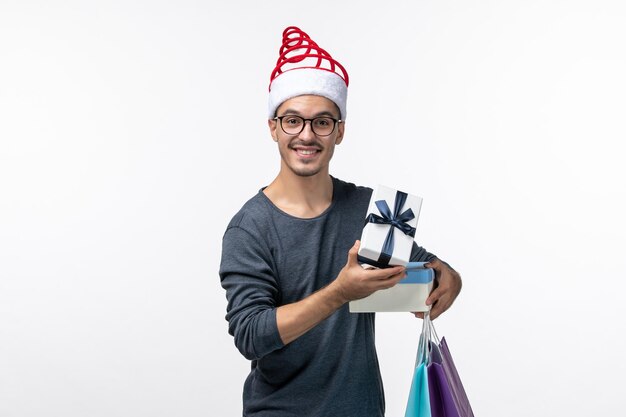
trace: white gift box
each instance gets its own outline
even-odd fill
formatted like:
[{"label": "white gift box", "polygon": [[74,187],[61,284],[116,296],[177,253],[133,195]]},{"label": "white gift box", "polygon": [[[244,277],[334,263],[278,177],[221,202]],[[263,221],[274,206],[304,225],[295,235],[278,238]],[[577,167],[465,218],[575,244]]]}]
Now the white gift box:
[{"label": "white gift box", "polygon": [[377,291],[369,296],[361,299],[349,302],[349,311],[353,313],[370,312],[420,312],[429,311],[431,307],[424,304],[433,287],[434,279],[434,271],[430,268],[423,268],[424,262],[412,262],[407,264],[407,277],[391,288]]},{"label": "white gift box", "polygon": [[[413,236],[406,234],[397,227],[391,224],[367,222],[363,229],[360,248],[358,253],[360,261],[381,267],[397,265],[405,265],[409,262],[414,239],[414,230],[417,224],[423,198],[403,192],[379,184],[373,191],[368,208],[368,220],[372,217],[383,218],[382,222],[390,222],[398,217],[402,226],[406,228],[413,228]],[[391,230],[393,246],[392,254],[384,252],[385,243]],[[400,207],[396,207],[396,199],[407,198]],[[387,207],[387,214],[381,209],[381,201],[383,207]],[[409,210],[412,211],[413,216],[407,216]]]}]

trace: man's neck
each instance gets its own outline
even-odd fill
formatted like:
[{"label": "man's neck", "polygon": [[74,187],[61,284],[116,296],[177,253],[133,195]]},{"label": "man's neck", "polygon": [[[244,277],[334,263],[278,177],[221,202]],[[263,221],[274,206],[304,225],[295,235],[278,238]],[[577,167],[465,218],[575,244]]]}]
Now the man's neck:
[{"label": "man's neck", "polygon": [[263,190],[265,194],[278,208],[295,217],[304,218],[311,218],[316,217],[323,213],[330,205],[332,201],[333,191],[333,186],[332,179],[328,173],[321,173],[307,177],[298,176],[294,174],[290,175],[281,172],[270,185]]}]

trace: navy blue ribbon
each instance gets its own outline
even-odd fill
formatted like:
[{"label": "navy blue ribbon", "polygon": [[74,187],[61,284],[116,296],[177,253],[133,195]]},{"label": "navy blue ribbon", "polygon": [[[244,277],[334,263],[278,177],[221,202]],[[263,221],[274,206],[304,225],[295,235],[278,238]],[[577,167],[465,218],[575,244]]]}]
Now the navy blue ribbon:
[{"label": "navy blue ribbon", "polygon": [[391,226],[385,239],[382,250],[378,259],[378,263],[384,265],[388,265],[394,250],[394,231],[396,228],[406,235],[413,237],[415,236],[416,229],[408,224],[407,222],[415,218],[415,216],[411,208],[401,213],[408,194],[397,190],[394,205],[394,210],[392,214],[386,200],[379,200],[375,202],[381,216],[371,212],[366,219],[366,223],[385,224]]}]

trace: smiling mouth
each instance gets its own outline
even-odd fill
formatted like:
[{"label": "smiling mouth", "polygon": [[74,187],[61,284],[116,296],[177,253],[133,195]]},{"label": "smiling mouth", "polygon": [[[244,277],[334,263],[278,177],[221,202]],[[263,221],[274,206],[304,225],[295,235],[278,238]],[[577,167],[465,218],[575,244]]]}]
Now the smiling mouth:
[{"label": "smiling mouth", "polygon": [[293,147],[292,149],[297,155],[298,156],[304,158],[310,158],[314,157],[321,152],[321,149],[313,147],[301,148],[303,147]]}]

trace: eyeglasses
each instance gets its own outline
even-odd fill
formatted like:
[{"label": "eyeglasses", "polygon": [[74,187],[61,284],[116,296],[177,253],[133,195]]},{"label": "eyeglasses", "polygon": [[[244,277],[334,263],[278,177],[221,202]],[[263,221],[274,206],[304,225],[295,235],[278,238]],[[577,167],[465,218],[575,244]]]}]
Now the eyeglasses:
[{"label": "eyeglasses", "polygon": [[306,122],[310,122],[313,133],[318,136],[328,136],[333,133],[334,130],[337,123],[342,123],[342,120],[338,120],[330,117],[318,117],[311,119],[306,119],[298,116],[290,115],[283,116],[278,116],[273,119],[275,120],[279,120],[282,130],[289,135],[299,135],[304,129]]}]

